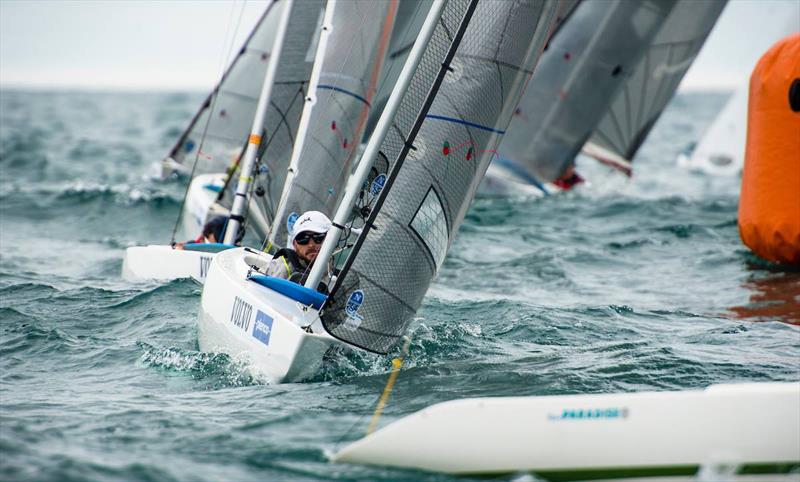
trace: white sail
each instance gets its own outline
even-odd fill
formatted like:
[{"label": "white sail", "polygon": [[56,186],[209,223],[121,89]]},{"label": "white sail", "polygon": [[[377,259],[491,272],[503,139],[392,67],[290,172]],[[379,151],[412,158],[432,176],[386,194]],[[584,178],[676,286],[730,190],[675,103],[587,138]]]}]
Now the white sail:
[{"label": "white sail", "polygon": [[195,174],[214,172],[223,172],[238,159],[247,140],[268,59],[273,47],[275,34],[280,15],[279,1],[274,1],[269,5],[216,87],[206,98],[198,111],[169,154],[164,166],[167,175],[174,169],[189,173],[196,159]]},{"label": "white sail", "polygon": [[281,50],[266,116],[255,168],[252,172],[230,177],[218,200],[223,206],[230,207],[234,200],[234,193],[239,177],[252,178],[248,191],[249,211],[245,217],[264,219],[265,223],[247,223],[257,237],[262,239],[267,236],[268,225],[272,222],[283,187],[307,92],[316,49],[316,44],[324,10],[322,0],[303,0],[291,2],[280,0],[277,5],[291,5],[286,36],[281,45],[275,47]]},{"label": "white sail", "polygon": [[384,57],[387,50],[398,0],[329,0],[326,10],[323,30],[304,111],[295,143],[282,199],[270,233],[270,242],[283,246],[294,220],[299,214],[309,210],[321,211],[330,215],[341,197],[342,190],[361,139],[374,96]]},{"label": "white sail", "polygon": [[726,175],[730,176],[740,174],[743,168],[746,143],[747,112],[749,85],[742,85],[732,94],[719,114],[692,152],[679,158],[679,162],[684,167],[714,175]]}]

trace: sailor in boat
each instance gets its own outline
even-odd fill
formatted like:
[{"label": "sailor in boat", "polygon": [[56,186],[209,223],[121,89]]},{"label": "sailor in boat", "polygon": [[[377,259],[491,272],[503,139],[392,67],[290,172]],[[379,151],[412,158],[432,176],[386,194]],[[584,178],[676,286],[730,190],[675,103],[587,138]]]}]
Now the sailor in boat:
[{"label": "sailor in boat", "polygon": [[[212,218],[203,227],[202,233],[198,238],[184,242],[177,242],[172,245],[173,249],[184,250],[185,244],[196,243],[221,243],[224,237],[225,231],[227,226],[228,218],[227,216],[220,215]],[[239,244],[244,233],[241,228],[234,244]]]},{"label": "sailor in boat", "polygon": [[[322,244],[332,224],[329,218],[324,214],[318,211],[307,211],[297,218],[292,228],[290,239],[290,247],[283,248],[277,251],[265,272],[269,276],[286,279],[300,284],[304,283],[312,265],[317,257]],[[327,292],[327,287],[321,282],[318,291]]]}]

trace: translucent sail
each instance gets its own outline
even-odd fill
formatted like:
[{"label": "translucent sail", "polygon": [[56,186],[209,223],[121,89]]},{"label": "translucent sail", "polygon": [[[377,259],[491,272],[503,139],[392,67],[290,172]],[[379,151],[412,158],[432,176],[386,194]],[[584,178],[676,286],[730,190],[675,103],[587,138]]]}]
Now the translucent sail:
[{"label": "translucent sail", "polygon": [[369,118],[365,132],[366,137],[371,133],[395,85],[401,70],[414,43],[431,6],[432,0],[418,0],[412,1],[400,0],[388,50],[378,83],[378,90],[372,105]]},{"label": "translucent sail", "polygon": [[187,128],[169,154],[171,160],[186,167],[187,172],[192,169],[192,165],[197,158],[196,174],[215,172],[224,172],[231,163],[237,160],[247,139],[252,122],[268,59],[274,43],[275,33],[282,9],[277,1],[270,4],[219,83],[205,100]]},{"label": "translucent sail", "polygon": [[406,92],[388,134],[381,145],[379,158],[387,160],[383,179],[368,186],[362,211],[371,210],[365,227],[347,258],[322,312],[322,323],[333,336],[370,351],[384,353],[391,349],[404,333],[442,262],[497,145],[506,128],[524,85],[531,73],[554,17],[556,2],[537,0],[475,1],[449,0]]},{"label": "translucent sail", "polygon": [[[254,177],[247,216],[247,224],[258,238],[265,239],[274,215],[274,211],[280,198],[303,107],[315,55],[319,29],[324,11],[322,0],[296,0],[292,2],[282,1],[277,4],[292,8],[283,45],[275,47],[281,49],[277,73],[271,95],[258,156],[258,164],[255,172],[242,174]],[[223,191],[219,202],[225,206],[230,206],[237,179],[235,175]],[[254,110],[256,101],[249,100]],[[263,80],[263,71],[259,80]]]},{"label": "translucent sail", "polygon": [[361,140],[375,92],[383,60],[387,50],[398,0],[337,0],[328,2],[326,14],[326,40],[320,43],[311,88],[301,122],[301,135],[295,142],[291,166],[294,171],[287,182],[279,211],[273,222],[270,239],[275,244],[284,245],[291,225],[300,213],[310,210],[320,211],[330,215],[341,197],[342,189]]},{"label": "translucent sail", "polygon": [[577,5],[552,37],[522,98],[500,147],[500,159],[494,161],[507,167],[516,166],[515,171],[535,184],[555,181],[573,160],[607,111],[612,100],[634,69],[675,5],[674,0],[645,1],[633,0],[611,0],[607,1],[585,1]]},{"label": "translucent sail", "polygon": [[726,0],[679,0],[635,70],[615,97],[614,101],[592,135],[585,151],[604,162],[619,166],[625,170],[664,109],[691,65],[726,4]]}]

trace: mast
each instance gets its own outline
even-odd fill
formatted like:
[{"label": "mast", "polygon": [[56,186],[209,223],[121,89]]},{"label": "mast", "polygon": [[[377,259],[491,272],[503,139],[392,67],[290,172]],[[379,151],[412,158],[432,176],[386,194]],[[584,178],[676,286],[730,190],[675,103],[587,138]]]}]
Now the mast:
[{"label": "mast", "polygon": [[283,220],[286,213],[287,203],[295,175],[297,171],[301,152],[306,139],[306,135],[312,114],[312,109],[317,100],[317,87],[322,70],[324,57],[326,52],[328,40],[332,32],[334,12],[337,0],[328,0],[326,7],[318,45],[308,89],[308,94],[305,99],[305,104],[302,116],[300,120],[289,166],[280,201],[269,234],[269,241],[268,246],[274,244],[278,226]]},{"label": "mast", "polygon": [[420,33],[399,76],[397,83],[358,163],[358,168],[349,180],[344,197],[340,203],[333,220],[332,226],[325,240],[304,286],[315,290],[324,275],[329,261],[335,249],[356,199],[360,187],[369,174],[370,169],[384,139],[389,131],[392,121],[401,103],[404,93],[412,79],[441,16],[445,4],[445,0],[435,0],[430,10]]},{"label": "mast", "polygon": [[286,0],[287,4],[282,14],[275,41],[277,48],[273,49],[273,53],[269,61],[256,110],[236,190],[230,217],[227,226],[223,242],[227,244],[233,244],[239,229],[244,220],[243,215],[247,205],[247,194],[251,182],[257,151],[261,141],[261,135],[272,89],[277,70],[289,19],[292,9],[294,0]]}]

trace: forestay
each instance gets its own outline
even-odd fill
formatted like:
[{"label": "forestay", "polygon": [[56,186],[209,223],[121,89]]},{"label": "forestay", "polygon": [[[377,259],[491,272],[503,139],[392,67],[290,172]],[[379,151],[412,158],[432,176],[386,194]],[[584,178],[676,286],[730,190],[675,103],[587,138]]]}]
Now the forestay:
[{"label": "forestay", "polygon": [[[285,38],[281,48],[277,73],[271,94],[258,156],[258,164],[254,173],[241,173],[246,176],[254,176],[252,187],[258,195],[251,196],[250,209],[259,209],[257,216],[271,222],[286,178],[286,173],[299,123],[315,56],[319,30],[324,12],[322,0],[280,0],[277,6],[291,9]],[[223,205],[230,206],[237,182],[229,182],[221,200]],[[259,225],[251,223],[256,235],[263,239],[269,234]],[[241,142],[245,143],[253,118],[251,114]],[[253,114],[258,93],[255,98],[246,100],[252,103]],[[260,91],[264,70],[258,80]],[[271,9],[283,11],[280,7]]]},{"label": "forestay", "polygon": [[310,210],[320,211],[330,215],[341,197],[342,188],[361,140],[388,45],[397,8],[397,0],[329,0],[325,14],[324,29],[317,53],[317,62],[312,73],[310,88],[290,164],[289,173],[281,202],[270,233],[270,242],[284,245],[289,231],[298,214]]},{"label": "forestay", "polygon": [[170,159],[191,169],[191,163],[196,161],[195,173],[224,172],[232,162],[236,162],[244,147],[252,122],[268,59],[273,46],[278,23],[282,9],[281,2],[273,1],[268,7],[218,84],[205,100],[187,128],[169,154]]},{"label": "forestay", "polygon": [[323,309],[322,321],[329,334],[372,352],[387,353],[404,333],[441,264],[515,107],[524,84],[530,75],[554,17],[556,1],[543,0],[483,1],[449,0],[446,5],[381,147],[379,157],[386,169],[383,182],[376,179],[367,188],[364,207],[371,209],[366,225],[349,255]]},{"label": "forestay", "polygon": [[631,161],[674,93],[699,51],[726,4],[726,0],[708,0],[699,2],[694,0],[679,0],[641,61],[616,96],[614,101],[590,138],[590,152],[600,150],[599,154],[591,153],[603,161]]},{"label": "forestay", "polygon": [[603,116],[628,75],[632,73],[674,6],[675,0],[649,0],[645,1],[611,0],[607,1],[584,1],[575,7],[550,40],[528,85],[500,147],[501,158],[498,162],[507,167],[516,167],[520,174],[534,184],[557,180],[572,162]]}]

